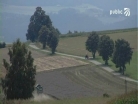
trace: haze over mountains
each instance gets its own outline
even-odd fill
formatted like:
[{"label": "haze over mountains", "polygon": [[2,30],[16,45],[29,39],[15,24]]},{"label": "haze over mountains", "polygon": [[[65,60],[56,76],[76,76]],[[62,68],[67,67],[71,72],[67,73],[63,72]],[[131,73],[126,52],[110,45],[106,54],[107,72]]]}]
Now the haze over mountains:
[{"label": "haze over mountains", "polygon": [[[27,31],[28,26],[30,17],[34,13],[35,9],[37,6],[41,6],[43,10],[47,11],[46,12],[50,17],[52,21],[54,26],[59,29],[61,33],[66,34],[70,29],[73,33],[75,31],[73,30],[80,31],[86,31],[84,32],[91,31],[108,30],[113,29],[130,28],[137,27],[137,0],[120,0],[122,1],[116,0],[102,0],[104,1],[98,0],[54,0],[28,0],[30,1],[24,0],[4,0],[0,1],[0,21],[2,21],[1,26],[1,40],[3,41],[10,42],[8,43],[15,41],[19,37],[22,41],[26,41],[26,37],[25,35]],[[126,16],[123,14],[114,14],[110,15],[110,10],[124,10],[124,8],[130,8],[130,16]]]}]

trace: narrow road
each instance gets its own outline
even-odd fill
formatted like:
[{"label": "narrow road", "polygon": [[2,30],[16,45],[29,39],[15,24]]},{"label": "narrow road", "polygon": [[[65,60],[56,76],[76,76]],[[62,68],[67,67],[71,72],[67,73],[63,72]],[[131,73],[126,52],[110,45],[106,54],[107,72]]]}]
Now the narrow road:
[{"label": "narrow road", "polygon": [[[87,60],[90,62],[94,63],[96,65],[101,66],[101,68],[111,73],[116,76],[117,76],[122,79],[129,81],[138,83],[138,80],[135,80],[131,78],[124,76],[121,74],[114,71],[114,70],[107,66],[105,66],[101,63],[95,60]],[[63,53],[55,52],[57,54],[67,56],[81,59],[86,59],[84,57],[72,55]],[[42,50],[39,48],[35,46],[36,45],[32,43],[32,44],[29,45],[30,47],[36,49],[36,50],[40,50],[47,53],[52,53],[50,51],[46,50]]]}]

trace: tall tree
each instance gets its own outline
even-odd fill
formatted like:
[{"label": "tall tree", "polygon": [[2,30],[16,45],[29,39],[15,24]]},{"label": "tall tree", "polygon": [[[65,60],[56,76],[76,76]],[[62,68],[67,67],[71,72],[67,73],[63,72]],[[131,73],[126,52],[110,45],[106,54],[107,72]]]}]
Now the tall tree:
[{"label": "tall tree", "polygon": [[131,61],[133,52],[131,47],[130,46],[130,45],[126,40],[122,39],[117,39],[119,40],[115,41],[115,51],[114,51],[112,60],[115,64],[117,69],[118,67],[120,69],[120,73],[121,71],[124,76],[124,72],[126,68],[125,64],[126,65],[128,62],[130,65],[130,59]]},{"label": "tall tree", "polygon": [[111,37],[104,35],[100,37],[100,39],[98,49],[99,55],[103,57],[101,58],[105,61],[105,65],[108,65],[108,61],[110,56],[111,58],[113,51],[114,47],[114,43],[112,39],[109,38]]},{"label": "tall tree", "polygon": [[92,32],[88,37],[87,41],[86,42],[86,48],[89,52],[93,52],[92,53],[93,58],[95,58],[95,54],[98,48],[99,36],[96,32]]},{"label": "tall tree", "polygon": [[53,29],[50,34],[49,34],[47,43],[48,45],[51,49],[52,54],[54,54],[57,46],[58,46],[59,38],[59,36],[56,30],[53,28]]},{"label": "tall tree", "polygon": [[8,99],[27,99],[31,97],[32,97],[32,93],[34,89],[35,81],[36,68],[33,64],[33,60],[34,60],[31,55],[31,52],[27,50],[27,49],[24,43],[21,43],[19,39],[15,42],[14,41],[12,48],[9,48],[9,50],[8,54],[10,57],[10,63],[8,63],[4,58],[3,60],[4,66],[7,71],[7,72],[4,79],[2,79],[2,87],[4,91],[7,100]]},{"label": "tall tree", "polygon": [[69,30],[67,34],[71,34],[73,33]]},{"label": "tall tree", "polygon": [[33,42],[37,40],[38,38],[39,32],[41,28],[43,25],[47,26],[47,28],[51,28],[52,24],[51,20],[47,14],[46,16],[44,9],[43,11],[41,7],[37,7],[35,12],[34,13],[31,17],[30,19],[30,23],[28,27],[27,34],[26,33],[27,40],[31,40]]},{"label": "tall tree", "polygon": [[42,26],[39,32],[39,40],[43,45],[43,49],[45,49],[48,39],[48,35],[50,35],[50,31],[46,26]]}]

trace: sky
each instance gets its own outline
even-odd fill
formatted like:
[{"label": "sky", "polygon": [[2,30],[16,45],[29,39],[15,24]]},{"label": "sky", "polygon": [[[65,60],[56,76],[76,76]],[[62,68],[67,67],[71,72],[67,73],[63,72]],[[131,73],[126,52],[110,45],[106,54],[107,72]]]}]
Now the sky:
[{"label": "sky", "polygon": [[[137,16],[133,16],[138,14],[138,7],[137,9],[138,0],[0,0],[0,23],[2,23],[3,31],[8,30],[3,34],[9,36],[9,34],[13,35],[16,35],[12,37],[18,37],[18,33],[24,40],[26,39],[24,34],[26,34],[28,24],[30,16],[35,12],[36,7],[40,6],[46,13],[46,14],[50,16],[55,27],[56,27],[62,32],[60,33],[65,33],[69,30],[78,29],[78,31],[90,31],[92,27],[90,26],[81,27],[79,23],[81,23],[80,22],[86,25],[92,24],[92,26],[94,22],[96,22],[97,28],[103,29],[99,26],[102,24],[107,26],[108,25],[123,21],[128,19],[131,20],[127,23],[131,22],[130,23],[135,25],[135,23]],[[130,18],[123,15],[110,15],[110,11],[113,10],[124,10],[124,8],[129,8],[131,13]],[[74,21],[77,25],[73,24],[74,23],[70,21]],[[8,41],[12,40],[11,39],[10,36]],[[59,22],[60,18],[61,19],[63,20]],[[87,19],[85,24],[85,18]],[[96,21],[92,21],[93,18]],[[66,17],[69,15],[70,18]],[[124,27],[124,29],[126,25],[125,23]],[[101,24],[97,24],[97,22],[99,23]],[[15,30],[15,28],[19,28]],[[74,16],[71,15],[75,14],[74,15]],[[136,18],[134,18],[132,17],[136,17]],[[19,33],[21,32],[22,34]]]},{"label": "sky", "polygon": [[10,12],[15,13],[28,15],[32,15],[32,14],[37,6],[41,6],[47,13],[58,13],[60,10],[68,8],[73,8],[79,11],[80,12],[84,12],[89,10],[92,9],[100,10],[109,11],[113,9],[122,9],[126,7],[131,9],[132,13],[135,14],[137,13],[137,0],[1,0],[0,3],[0,4],[2,7],[2,12]]}]

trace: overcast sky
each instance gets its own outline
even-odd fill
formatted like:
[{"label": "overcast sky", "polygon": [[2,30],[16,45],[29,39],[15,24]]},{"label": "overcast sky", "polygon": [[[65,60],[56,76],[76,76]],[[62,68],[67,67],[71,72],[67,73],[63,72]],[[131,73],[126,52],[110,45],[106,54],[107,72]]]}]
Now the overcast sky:
[{"label": "overcast sky", "polygon": [[32,14],[37,6],[41,6],[47,13],[57,13],[61,10],[67,8],[72,8],[78,10],[80,12],[84,12],[90,9],[94,9],[99,10],[109,11],[113,9],[122,9],[126,7],[131,9],[132,13],[135,14],[137,13],[137,0],[1,0],[0,3],[0,4],[2,8],[2,12],[8,12],[21,14],[32,15]]}]

